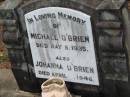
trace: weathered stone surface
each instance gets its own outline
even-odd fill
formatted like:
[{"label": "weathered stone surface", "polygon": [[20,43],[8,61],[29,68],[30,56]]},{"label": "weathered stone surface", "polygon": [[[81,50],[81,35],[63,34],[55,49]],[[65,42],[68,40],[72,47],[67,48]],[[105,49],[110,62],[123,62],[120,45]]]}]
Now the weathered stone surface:
[{"label": "weathered stone surface", "polygon": [[3,10],[8,9],[13,9],[17,7],[22,1],[23,0],[3,0],[5,1],[1,4],[0,9],[5,9]]},{"label": "weathered stone surface", "polygon": [[102,28],[101,33],[108,36],[112,36],[116,37],[117,36],[121,36],[123,32],[119,29],[103,29]]},{"label": "weathered stone surface", "polygon": [[112,12],[102,11],[104,12],[101,12],[100,16],[100,20],[105,21],[119,21],[119,17],[115,16]]},{"label": "weathered stone surface", "polygon": [[[3,37],[2,38],[6,44],[7,43],[9,42],[10,43],[15,42],[12,44],[18,43],[19,38],[19,34],[18,30],[19,32],[18,25],[16,22],[17,20],[15,11],[14,11],[17,6],[21,3],[21,0],[15,0],[9,1],[11,0],[5,0],[0,6],[0,12],[1,10],[0,17],[0,26],[1,24],[4,28],[3,33],[2,31],[3,36],[2,34]],[[12,33],[10,35],[10,32],[14,32]],[[8,36],[8,40],[7,38]]]},{"label": "weathered stone surface", "polygon": [[106,21],[102,21],[104,22],[99,22],[95,25],[100,28],[104,28],[109,29],[110,27],[110,29],[114,28],[115,29],[119,29],[121,27],[121,23],[119,22]]},{"label": "weathered stone surface", "polygon": [[122,57],[122,55],[120,56],[116,57],[118,56],[110,56],[112,57],[107,56],[103,56],[102,61],[103,66],[101,67],[103,67],[103,71],[105,74],[105,78],[108,79],[115,80],[119,80],[128,82],[128,73],[126,63],[127,65],[126,61],[126,57]]},{"label": "weathered stone surface", "polygon": [[93,9],[97,9],[95,8],[98,7],[101,3],[102,2],[104,1],[102,0],[69,0],[77,3],[80,3],[85,6],[89,7]]},{"label": "weathered stone surface", "polygon": [[0,21],[0,25],[9,26],[16,26],[16,20],[9,20],[1,19]]},{"label": "weathered stone surface", "polygon": [[11,32],[17,32],[17,27],[16,26],[12,27],[10,26],[6,26],[6,29],[5,29],[8,33],[8,31]]},{"label": "weathered stone surface", "polygon": [[101,50],[104,51],[114,51],[112,52],[118,51],[122,51],[123,49],[123,45],[122,40],[123,42],[123,36],[114,37],[104,36],[100,36],[99,39],[99,45]]},{"label": "weathered stone surface", "polygon": [[[127,6],[125,6],[125,0],[26,0],[22,2],[19,6],[20,1],[14,0],[12,3],[8,0],[6,2],[2,4],[2,9],[5,5],[5,11],[1,9],[3,13],[1,13],[0,18],[1,19],[7,21],[2,22],[1,25],[3,24],[8,26],[7,31],[4,35],[6,46],[9,50],[10,59],[12,60],[12,65],[14,74],[21,89],[33,92],[39,92],[40,88],[40,84],[46,79],[38,79],[35,77],[34,68],[32,60],[32,57],[30,49],[29,42],[26,31],[26,27],[24,17],[25,14],[36,9],[42,8],[45,7],[65,7],[81,11],[91,16],[94,39],[95,45],[96,43],[95,48],[97,52],[97,59],[98,66],[100,65],[99,69],[100,85],[99,87],[93,86],[84,85],[72,83],[67,83],[67,85],[72,92],[77,93],[87,94],[87,96],[94,97],[100,97],[100,96],[104,97],[124,97],[129,97],[128,93],[129,91],[124,92],[119,96],[117,92],[121,92],[122,89],[126,90],[125,86],[129,84],[128,81],[128,71],[127,69],[128,61],[126,52],[129,52],[124,48],[126,47],[125,43],[128,42],[129,38],[128,36],[126,41],[124,41],[125,36],[129,35],[129,30],[127,13],[127,9],[122,9],[122,8]],[[16,25],[13,23],[7,22],[11,20],[16,20]],[[15,44],[11,44],[17,41],[21,45]],[[13,27],[18,32],[12,32]],[[120,86],[117,84],[121,83],[122,85]],[[11,9],[11,10],[7,11],[6,9]],[[16,8],[15,13],[13,9],[14,9]],[[22,37],[20,39],[20,41],[18,37]],[[15,26],[18,24],[20,26]],[[9,4],[5,3],[9,2]],[[9,14],[9,18],[8,16],[7,14]],[[123,15],[123,20],[122,18]],[[125,28],[126,30],[123,29]],[[119,81],[118,83],[116,82]]]},{"label": "weathered stone surface", "polygon": [[20,38],[19,32],[12,32],[11,34],[11,30],[10,32],[4,32],[3,37],[3,41],[8,44],[8,43],[11,44],[20,44],[19,40]]},{"label": "weathered stone surface", "polygon": [[[0,42],[2,45],[2,39],[3,31],[5,30],[4,26],[0,26]],[[3,45],[0,46],[1,48],[2,46]]]},{"label": "weathered stone surface", "polygon": [[100,4],[96,9],[101,10],[103,10],[112,9],[110,10],[114,9],[112,10],[119,9],[120,9],[126,1],[127,0],[103,0]]},{"label": "weathered stone surface", "polygon": [[[26,60],[24,56],[25,56],[24,51],[25,50],[19,49],[15,50],[16,51],[12,50],[8,50],[10,51],[8,52],[10,57],[11,62],[16,64],[17,65],[17,63],[21,64],[26,62]],[[15,67],[15,66],[13,67],[14,69]],[[21,65],[20,64],[20,66],[21,66]],[[16,67],[17,67],[18,66],[16,66]],[[19,68],[20,70],[20,67]]]},{"label": "weathered stone surface", "polygon": [[[129,38],[130,34],[130,21],[128,13],[128,10],[125,8],[123,8],[122,13],[124,24],[125,32],[127,33],[124,33],[126,37],[125,39],[126,47],[128,51],[128,56],[130,61],[130,37]],[[130,62],[129,63],[129,71],[130,69]]]}]

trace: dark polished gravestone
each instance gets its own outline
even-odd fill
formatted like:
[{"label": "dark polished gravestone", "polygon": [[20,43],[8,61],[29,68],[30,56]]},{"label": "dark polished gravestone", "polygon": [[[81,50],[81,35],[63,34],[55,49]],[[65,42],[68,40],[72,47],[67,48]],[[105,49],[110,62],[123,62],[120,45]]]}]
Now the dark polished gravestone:
[{"label": "dark polished gravestone", "polygon": [[51,77],[59,77],[63,78],[66,82],[68,88],[72,93],[84,96],[85,97],[130,97],[129,69],[129,64],[130,40],[129,36],[130,31],[128,14],[127,9],[127,2],[124,0],[12,0],[5,0],[0,6],[0,24],[4,29],[3,36],[3,40],[6,45],[12,66],[12,70],[14,74],[18,84],[21,90],[33,92],[40,92],[40,85],[47,79]]}]

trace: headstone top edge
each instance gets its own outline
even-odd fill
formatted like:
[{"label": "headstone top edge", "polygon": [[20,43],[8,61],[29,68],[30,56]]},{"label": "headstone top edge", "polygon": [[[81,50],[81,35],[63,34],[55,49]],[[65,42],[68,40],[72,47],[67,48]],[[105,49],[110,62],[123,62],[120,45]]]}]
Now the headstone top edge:
[{"label": "headstone top edge", "polygon": [[[90,0],[92,1],[88,0],[65,0],[67,1],[61,0],[57,0],[60,2],[64,1],[63,2],[69,1],[67,2],[73,2],[71,3],[75,2],[87,7],[91,8],[92,9],[96,9],[97,6],[99,6],[99,4],[103,1],[105,0]],[[35,4],[38,2],[46,2],[46,0],[35,0],[31,1],[33,0],[29,0],[24,4],[19,7],[22,8],[23,8],[34,3]],[[57,7],[58,7],[58,6],[57,5]]]},{"label": "headstone top edge", "polygon": [[[127,1],[125,0],[95,0],[97,1],[93,0],[89,1],[91,0],[84,0],[86,1],[82,0],[78,1],[80,0],[67,0],[70,1],[80,3],[82,5],[84,5],[90,8],[99,10],[108,9],[120,9],[122,5]],[[10,0],[12,1],[8,0],[6,0],[0,5],[0,9],[14,9],[15,8],[22,3],[22,0]],[[29,0],[24,4],[19,7],[24,7],[28,5],[29,4],[37,2],[43,2],[46,0],[35,0],[31,1],[33,0]],[[61,1],[63,0],[58,0]]]}]

